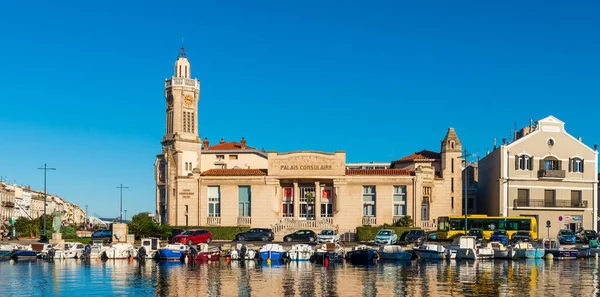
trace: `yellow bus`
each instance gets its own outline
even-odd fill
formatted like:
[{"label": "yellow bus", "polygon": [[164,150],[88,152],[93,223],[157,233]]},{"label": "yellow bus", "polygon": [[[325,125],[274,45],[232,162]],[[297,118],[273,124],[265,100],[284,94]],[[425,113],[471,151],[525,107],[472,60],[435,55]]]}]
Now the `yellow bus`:
[{"label": "yellow bus", "polygon": [[446,216],[438,218],[437,240],[449,240],[461,235],[463,235],[472,228],[479,228],[483,231],[484,239],[489,240],[494,230],[499,229],[505,229],[510,239],[515,232],[521,230],[531,232],[532,238],[537,240],[538,236],[537,231],[538,228],[536,219],[533,217],[505,217],[481,215],[467,215],[467,229],[465,233],[465,216]]}]

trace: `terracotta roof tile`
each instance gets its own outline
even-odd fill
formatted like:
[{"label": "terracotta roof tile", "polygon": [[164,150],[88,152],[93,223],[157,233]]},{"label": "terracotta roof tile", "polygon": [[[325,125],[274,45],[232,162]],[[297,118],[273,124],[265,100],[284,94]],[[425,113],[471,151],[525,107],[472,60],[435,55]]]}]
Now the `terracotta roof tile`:
[{"label": "terracotta roof tile", "polygon": [[416,152],[408,156],[401,158],[394,162],[401,162],[412,161],[422,159],[440,159],[440,153],[435,152],[427,150],[423,150],[419,152]]},{"label": "terracotta roof tile", "polygon": [[237,142],[231,142],[221,143],[211,146],[207,147],[209,148],[203,148],[206,150],[240,150],[245,149],[252,150],[256,150],[255,148],[247,146],[245,146]]},{"label": "terracotta roof tile", "polygon": [[357,169],[351,170],[353,169],[347,169],[346,171],[346,175],[411,175],[411,171],[406,169]]},{"label": "terracotta roof tile", "polygon": [[267,174],[267,170],[265,169],[210,169],[201,173],[202,176],[266,176]]}]

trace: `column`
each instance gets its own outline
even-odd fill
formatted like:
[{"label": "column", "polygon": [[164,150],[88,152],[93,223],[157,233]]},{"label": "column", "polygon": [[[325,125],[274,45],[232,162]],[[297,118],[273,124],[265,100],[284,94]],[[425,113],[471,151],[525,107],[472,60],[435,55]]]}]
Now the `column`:
[{"label": "column", "polygon": [[294,219],[297,220],[299,219],[300,204],[299,201],[299,190],[298,183],[295,179],[293,184],[294,188],[293,193],[294,202],[293,200],[294,206]]},{"label": "column", "polygon": [[319,220],[321,217],[321,208],[320,210],[321,204],[321,196],[320,183],[321,182],[317,181],[315,183],[315,220]]}]

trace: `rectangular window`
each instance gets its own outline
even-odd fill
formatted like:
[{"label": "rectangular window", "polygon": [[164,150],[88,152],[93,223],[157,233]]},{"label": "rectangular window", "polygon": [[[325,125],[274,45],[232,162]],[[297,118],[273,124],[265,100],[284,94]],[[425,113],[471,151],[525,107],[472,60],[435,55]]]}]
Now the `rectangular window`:
[{"label": "rectangular window", "polygon": [[283,188],[282,209],[282,216],[285,217],[293,217],[294,215],[294,199],[293,194],[294,188],[292,187],[285,187]]},{"label": "rectangular window", "polygon": [[321,187],[321,217],[333,217],[333,203],[332,188],[330,187]]},{"label": "rectangular window", "polygon": [[517,206],[521,206],[521,207],[525,206],[529,206],[529,189],[518,189],[517,204]]},{"label": "rectangular window", "polygon": [[250,186],[239,186],[238,191],[238,196],[239,206],[238,215],[241,216],[247,216],[247,217],[251,216],[251,190]]},{"label": "rectangular window", "polygon": [[229,155],[229,160],[237,160],[238,159],[238,155]]},{"label": "rectangular window", "polygon": [[218,186],[209,186],[208,189],[208,216],[211,217],[220,217],[220,187]]},{"label": "rectangular window", "polygon": [[451,208],[454,209],[454,197],[451,197]]},{"label": "rectangular window", "polygon": [[217,160],[224,160],[224,155],[216,155]]},{"label": "rectangular window", "polygon": [[424,221],[428,221],[429,219],[429,197],[424,197],[422,202],[421,215],[421,220]]},{"label": "rectangular window", "polygon": [[189,226],[188,221],[188,215],[185,215],[185,226]]},{"label": "rectangular window", "polygon": [[191,123],[190,128],[190,132],[193,133],[195,132],[195,117],[193,112],[190,112],[190,121]]},{"label": "rectangular window", "polygon": [[451,178],[451,192],[454,192],[454,178]]},{"label": "rectangular window", "polygon": [[451,161],[451,172],[454,173],[454,158],[452,158]]},{"label": "rectangular window", "polygon": [[185,205],[185,213],[189,212],[188,211],[188,205]]},{"label": "rectangular window", "polygon": [[393,216],[405,216],[406,214],[406,186],[394,186],[393,189]]},{"label": "rectangular window", "polygon": [[554,207],[555,205],[555,190],[545,190],[544,193],[544,206],[547,207]]},{"label": "rectangular window", "polygon": [[374,186],[363,186],[363,216],[375,216],[376,214],[375,210],[376,194],[376,187]]},{"label": "rectangular window", "polygon": [[571,193],[571,207],[582,207],[582,191],[576,191],[572,190]]}]

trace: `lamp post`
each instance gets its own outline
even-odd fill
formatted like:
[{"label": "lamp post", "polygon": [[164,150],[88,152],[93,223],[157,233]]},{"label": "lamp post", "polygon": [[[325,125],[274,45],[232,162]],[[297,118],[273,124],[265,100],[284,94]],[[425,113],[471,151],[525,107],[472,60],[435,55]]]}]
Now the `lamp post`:
[{"label": "lamp post", "polygon": [[119,220],[120,218],[120,223],[124,222],[123,221],[122,203],[122,195],[123,189],[127,189],[130,187],[126,187],[121,184],[119,185],[121,186],[116,187],[120,189],[120,215]]},{"label": "lamp post", "polygon": [[44,227],[43,234],[44,238],[43,240],[47,241],[46,221],[47,221],[46,215],[47,197],[47,187],[46,189],[47,171],[50,170],[56,170],[56,168],[47,167],[47,165],[45,162],[44,167],[37,168],[40,170],[44,170],[44,210],[43,229]]},{"label": "lamp post", "polygon": [[128,210],[124,210],[124,219],[126,222],[127,215],[126,217],[127,211]]}]

